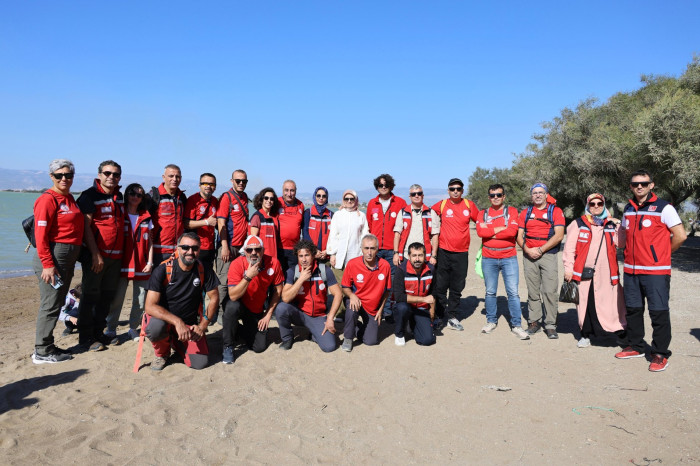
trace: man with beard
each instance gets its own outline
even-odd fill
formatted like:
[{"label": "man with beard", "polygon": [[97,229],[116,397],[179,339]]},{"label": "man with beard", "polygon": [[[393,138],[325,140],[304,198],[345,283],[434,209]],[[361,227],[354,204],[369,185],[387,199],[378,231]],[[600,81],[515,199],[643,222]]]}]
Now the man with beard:
[{"label": "man with beard", "polygon": [[408,260],[404,260],[397,268],[393,283],[393,291],[396,302],[397,317],[395,323],[395,344],[400,347],[405,345],[404,333],[407,322],[410,322],[414,333],[416,344],[423,346],[428,346],[434,344],[436,340],[433,331],[432,324],[435,314],[435,299],[432,293],[433,265],[426,262],[426,247],[417,241],[408,246]]},{"label": "man with beard", "polygon": [[214,175],[210,173],[205,173],[200,176],[199,186],[201,190],[187,199],[185,210],[186,219],[185,224],[186,229],[194,231],[200,237],[201,245],[199,260],[208,268],[213,268],[216,253],[215,244],[215,228],[217,224],[217,211],[219,204],[218,199],[212,195],[216,188],[216,179]]}]

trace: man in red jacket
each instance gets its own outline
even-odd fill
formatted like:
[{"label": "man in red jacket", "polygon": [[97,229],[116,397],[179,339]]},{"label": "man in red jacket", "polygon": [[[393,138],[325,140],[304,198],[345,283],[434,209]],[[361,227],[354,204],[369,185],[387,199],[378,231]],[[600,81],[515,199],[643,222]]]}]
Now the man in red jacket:
[{"label": "man in red jacket", "polygon": [[297,187],[293,180],[286,180],[283,184],[282,195],[279,199],[280,203],[279,217],[280,231],[280,235],[285,261],[282,265],[284,272],[291,268],[297,264],[297,258],[293,251],[295,244],[300,240],[302,228],[303,214],[305,209],[304,205],[300,200],[296,198]]},{"label": "man in red jacket", "polygon": [[521,315],[520,300],[518,292],[519,276],[519,270],[517,258],[516,241],[518,230],[518,212],[516,208],[505,205],[506,194],[502,184],[494,184],[487,189],[491,206],[480,212],[476,224],[476,232],[482,239],[482,268],[486,291],[485,304],[487,324],[482,328],[481,333],[489,334],[496,329],[498,320],[497,311],[497,297],[498,277],[501,272],[506,290],[513,334],[522,340],[528,340],[529,336],[521,326]]},{"label": "man in red jacket", "polygon": [[669,305],[671,267],[671,253],[677,250],[687,238],[683,224],[674,207],[651,192],[655,185],[649,173],[643,169],[632,174],[630,185],[634,198],[630,200],[624,210],[623,227],[620,234],[625,236],[624,279],[624,292],[627,324],[626,337],[627,346],[614,356],[620,359],[643,357],[645,352],[644,331],[644,303],[646,299],[653,330],[653,337],[651,346],[652,360],[648,370],[655,372],[666,370],[671,352],[668,348],[671,340],[671,329]]},{"label": "man in red jacket", "polygon": [[208,268],[212,269],[216,254],[215,241],[215,228],[217,224],[217,213],[219,202],[217,198],[213,196],[216,186],[216,177],[210,173],[205,173],[200,176],[199,185],[201,190],[187,199],[185,210],[186,215],[185,228],[190,230],[194,230],[200,239],[201,243],[201,247],[199,253],[199,260]]},{"label": "man in red jacket", "polygon": [[163,182],[157,189],[157,193],[153,193],[154,201],[158,201],[152,216],[154,226],[153,233],[154,263],[158,264],[166,259],[176,251],[177,241],[184,231],[186,196],[179,188],[182,178],[180,167],[174,164],[168,164],[162,176]]},{"label": "man in red jacket", "polygon": [[[401,217],[401,212],[406,206],[406,202],[401,198],[394,195],[392,190],[395,186],[394,178],[388,174],[381,174],[372,181],[379,195],[368,202],[366,215],[369,232],[379,239],[377,257],[386,260],[390,265],[392,279],[395,273],[394,254],[394,228],[396,220]],[[389,323],[393,323],[393,303],[390,295],[385,305],[383,312],[384,319]]]}]

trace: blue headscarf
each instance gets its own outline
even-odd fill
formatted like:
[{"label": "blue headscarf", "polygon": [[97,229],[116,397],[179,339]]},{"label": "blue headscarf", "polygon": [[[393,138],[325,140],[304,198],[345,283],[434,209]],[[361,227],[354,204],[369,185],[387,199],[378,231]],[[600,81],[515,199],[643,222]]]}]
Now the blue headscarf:
[{"label": "blue headscarf", "polygon": [[316,194],[317,194],[319,190],[321,190],[325,191],[325,192],[328,197],[329,193],[328,191],[325,187],[321,186],[320,186],[315,189],[313,197],[313,202],[319,214],[322,215],[325,211],[327,208],[328,198],[326,198],[326,203],[320,205],[317,201]]},{"label": "blue headscarf", "polygon": [[547,186],[543,183],[537,182],[532,186],[530,191],[532,192],[534,189],[539,187],[544,189],[545,193],[547,193],[549,192]]}]

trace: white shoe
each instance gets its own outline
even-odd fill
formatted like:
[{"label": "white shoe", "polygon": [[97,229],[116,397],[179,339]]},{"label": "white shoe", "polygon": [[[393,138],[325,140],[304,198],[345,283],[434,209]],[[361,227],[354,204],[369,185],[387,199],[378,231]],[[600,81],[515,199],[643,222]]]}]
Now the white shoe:
[{"label": "white shoe", "polygon": [[447,327],[453,330],[459,331],[463,331],[464,329],[461,323],[455,318],[450,318],[447,323]]},{"label": "white shoe", "polygon": [[395,336],[395,345],[398,346],[405,346],[405,339],[406,338],[402,337]]},{"label": "white shoe", "polygon": [[582,337],[578,342],[577,345],[578,348],[582,348],[589,347],[591,344],[590,339]]},{"label": "white shoe", "polygon": [[497,324],[495,323],[487,322],[487,324],[481,329],[481,333],[489,334],[493,332],[497,327]]},{"label": "white shoe", "polygon": [[531,338],[530,337],[529,333],[522,328],[518,326],[514,327],[513,326],[512,333],[514,334],[521,340],[528,340]]}]

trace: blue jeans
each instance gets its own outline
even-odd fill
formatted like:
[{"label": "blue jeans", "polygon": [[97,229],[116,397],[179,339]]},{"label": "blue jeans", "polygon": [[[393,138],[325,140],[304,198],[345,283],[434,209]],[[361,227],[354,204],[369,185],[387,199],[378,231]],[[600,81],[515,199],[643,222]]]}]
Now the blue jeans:
[{"label": "blue jeans", "polygon": [[485,303],[487,322],[493,323],[497,323],[497,292],[499,271],[502,271],[503,280],[505,285],[508,299],[508,307],[511,317],[511,325],[514,327],[521,327],[521,314],[520,299],[518,294],[519,276],[519,269],[516,255],[508,258],[498,259],[484,257],[482,260],[482,269],[484,277],[486,292]]},{"label": "blue jeans", "polygon": [[[393,262],[393,250],[389,249],[379,249],[377,253],[377,257],[384,259],[389,263],[391,271],[391,279],[393,285],[393,281],[396,267]],[[382,315],[384,317],[388,317],[393,315],[394,305],[393,298],[393,294],[390,294],[385,304]]]}]

